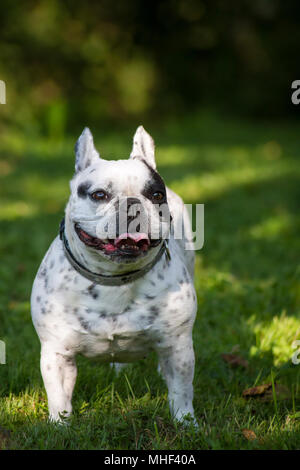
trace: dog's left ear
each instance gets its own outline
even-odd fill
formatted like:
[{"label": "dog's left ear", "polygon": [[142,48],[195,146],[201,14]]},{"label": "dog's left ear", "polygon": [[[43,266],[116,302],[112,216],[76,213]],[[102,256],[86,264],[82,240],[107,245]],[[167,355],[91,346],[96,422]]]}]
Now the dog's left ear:
[{"label": "dog's left ear", "polygon": [[76,158],[75,165],[75,171],[78,172],[83,170],[92,164],[97,162],[100,158],[99,154],[95,148],[92,134],[89,128],[85,127],[83,131],[76,143],[75,148],[75,154]]},{"label": "dog's left ear", "polygon": [[155,154],[155,149],[154,142],[152,138],[145,130],[142,125],[137,128],[137,129],[133,139],[133,146],[132,151],[129,158],[137,158],[145,160],[153,169],[156,169]]}]

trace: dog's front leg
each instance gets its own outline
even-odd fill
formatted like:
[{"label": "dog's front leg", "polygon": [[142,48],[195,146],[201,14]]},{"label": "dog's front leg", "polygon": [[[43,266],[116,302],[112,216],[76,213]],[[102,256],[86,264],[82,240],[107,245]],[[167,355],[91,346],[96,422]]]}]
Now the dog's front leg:
[{"label": "dog's front leg", "polygon": [[41,352],[41,371],[48,399],[49,418],[54,421],[62,421],[64,417],[68,417],[72,411],[71,401],[77,374],[77,369],[74,357],[70,357],[56,352],[53,348],[43,345]]},{"label": "dog's front leg", "polygon": [[176,339],[170,349],[159,351],[159,368],[166,382],[168,389],[168,399],[172,416],[179,421],[183,421],[186,416],[189,415],[194,419],[193,398],[193,386],[194,368],[195,360],[192,339],[181,335],[182,336]]}]

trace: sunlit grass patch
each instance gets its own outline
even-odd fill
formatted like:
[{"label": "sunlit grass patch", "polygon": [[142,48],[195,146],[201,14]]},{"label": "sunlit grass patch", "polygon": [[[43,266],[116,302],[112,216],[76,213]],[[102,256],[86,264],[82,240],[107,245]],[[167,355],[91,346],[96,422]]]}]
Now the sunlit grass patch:
[{"label": "sunlit grass patch", "polygon": [[279,314],[264,321],[260,320],[259,313],[249,319],[248,324],[255,334],[256,340],[256,344],[251,347],[250,352],[250,356],[259,356],[265,353],[271,353],[273,357],[273,362],[276,367],[286,362],[291,362],[294,351],[293,344],[294,341],[300,339],[300,312],[297,312],[297,316],[287,316],[285,310]]},{"label": "sunlit grass patch", "polygon": [[29,203],[22,201],[9,202],[1,201],[0,208],[0,220],[14,220],[18,218],[29,217],[36,215],[38,211],[37,205],[33,203]]},{"label": "sunlit grass patch", "polygon": [[283,212],[276,215],[271,216],[267,218],[259,223],[250,228],[250,235],[255,239],[265,238],[270,239],[275,239],[281,236],[287,234],[294,224],[294,218],[289,213]]},{"label": "sunlit grass patch", "polygon": [[247,185],[266,182],[270,179],[285,175],[289,175],[292,171],[291,167],[285,164],[272,167],[269,165],[256,165],[254,162],[252,165],[246,164],[240,167],[221,171],[215,170],[209,173],[203,172],[196,176],[192,173],[183,178],[171,182],[171,188],[194,202],[201,201],[212,198],[218,197],[227,191]]}]

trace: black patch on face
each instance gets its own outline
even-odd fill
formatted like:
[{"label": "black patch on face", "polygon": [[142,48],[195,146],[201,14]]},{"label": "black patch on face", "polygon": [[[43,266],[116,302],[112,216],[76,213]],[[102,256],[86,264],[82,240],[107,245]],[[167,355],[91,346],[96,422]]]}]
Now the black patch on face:
[{"label": "black patch on face", "polygon": [[87,197],[89,188],[92,186],[92,182],[88,181],[82,183],[78,186],[77,191],[78,196],[82,198],[86,198]]},{"label": "black patch on face", "polygon": [[146,184],[141,194],[150,200],[152,200],[153,193],[157,192],[161,192],[165,195],[164,199],[160,201],[160,205],[167,202],[166,192],[166,188],[163,180],[159,174],[159,173],[154,170],[144,159],[142,159],[143,163],[147,166],[148,169],[150,174],[150,178]]}]

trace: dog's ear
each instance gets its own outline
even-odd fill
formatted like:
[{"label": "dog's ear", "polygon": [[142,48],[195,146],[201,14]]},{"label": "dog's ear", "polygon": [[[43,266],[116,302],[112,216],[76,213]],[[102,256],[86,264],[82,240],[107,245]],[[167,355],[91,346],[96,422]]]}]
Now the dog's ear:
[{"label": "dog's ear", "polygon": [[153,169],[156,169],[155,154],[155,149],[154,142],[152,138],[145,130],[142,125],[137,128],[137,129],[133,139],[133,146],[132,151],[129,158],[137,158],[145,160]]},{"label": "dog's ear", "polygon": [[75,148],[75,154],[76,158],[75,163],[75,171],[78,172],[83,170],[92,164],[97,162],[100,157],[97,151],[94,146],[93,137],[91,131],[86,126],[76,143]]}]

